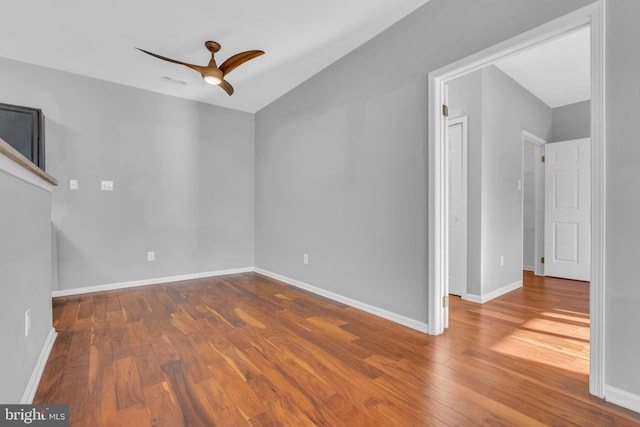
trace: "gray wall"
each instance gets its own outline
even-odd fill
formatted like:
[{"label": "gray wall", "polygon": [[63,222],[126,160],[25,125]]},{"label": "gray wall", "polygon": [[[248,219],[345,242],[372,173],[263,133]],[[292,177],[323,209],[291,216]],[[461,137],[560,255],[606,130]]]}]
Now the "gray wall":
[{"label": "gray wall", "polygon": [[[53,192],[52,218],[56,233],[59,289],[65,289],[232,268],[253,266],[254,245],[254,115],[162,95],[0,58],[0,102],[41,107],[46,115],[46,140],[47,171],[62,183]],[[100,179],[114,180],[115,192],[99,191]],[[79,191],[70,191],[68,185],[70,178],[79,179]],[[156,251],[156,262],[146,261],[147,251]]]},{"label": "gray wall", "polygon": [[590,137],[590,100],[580,102],[559,107],[552,109],[553,121],[552,133],[551,138],[551,142],[557,142]]},{"label": "gray wall", "polygon": [[467,115],[468,121],[467,204],[467,292],[479,296],[481,292],[481,230],[482,160],[482,71],[477,71],[456,79],[448,84],[449,106],[449,117],[454,118]]},{"label": "gray wall", "polygon": [[637,365],[640,358],[640,339],[638,333],[640,322],[640,286],[637,267],[640,256],[640,224],[638,220],[640,209],[640,193],[637,186],[640,181],[640,145],[637,140],[640,133],[640,121],[637,116],[640,99],[640,83],[638,71],[640,67],[640,51],[634,46],[640,37],[638,22],[640,14],[640,3],[636,0],[616,0],[607,2],[606,65],[606,136],[607,140],[606,161],[606,304],[605,309],[606,343],[605,355],[606,365],[605,380],[607,384],[640,397],[640,370]]},{"label": "gray wall", "polygon": [[[550,138],[552,123],[552,109],[495,66],[491,66],[455,80],[449,84],[449,100],[451,111],[467,114],[470,122],[475,121],[475,127],[469,126],[469,183],[468,280],[467,293],[476,296],[483,296],[493,291],[521,280],[523,263],[523,246],[522,225],[523,221],[522,192],[517,189],[517,181],[522,179],[522,131],[526,130],[544,138]],[[504,266],[500,266],[500,256],[504,256]]]},{"label": "gray wall", "polygon": [[[496,67],[492,66],[483,69],[483,137],[482,180],[482,295],[514,283],[522,279],[523,244],[522,239],[522,193],[517,187],[517,182],[522,176],[522,131],[526,130],[546,140],[550,140],[552,123],[551,109],[545,104]],[[504,256],[504,266],[500,267],[500,256]]]},{"label": "gray wall", "polygon": [[[51,236],[50,232],[51,204],[51,193],[17,178],[0,171],[0,198],[2,205],[0,212],[0,283],[0,340],[2,346],[0,353],[0,403],[19,403],[32,373],[41,350],[51,329],[52,317],[51,294]],[[31,308],[31,331],[29,336],[25,338],[25,311]]]},{"label": "gray wall", "polygon": [[[414,13],[257,113],[256,122],[256,266],[404,315],[426,323],[428,302],[427,289],[427,73],[591,2],[587,0],[554,1],[550,0],[488,0],[471,2],[467,0],[432,0]],[[303,252],[310,252],[310,264],[306,266],[301,262]]]}]

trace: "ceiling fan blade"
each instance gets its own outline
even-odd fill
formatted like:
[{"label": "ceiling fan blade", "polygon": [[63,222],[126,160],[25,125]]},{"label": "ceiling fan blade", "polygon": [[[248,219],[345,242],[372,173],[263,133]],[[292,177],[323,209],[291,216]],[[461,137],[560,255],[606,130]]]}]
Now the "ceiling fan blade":
[{"label": "ceiling fan blade", "polygon": [[170,62],[186,66],[195,70],[201,73],[206,67],[191,64],[176,60],[156,54],[137,47],[135,48],[151,56]]},{"label": "ceiling fan blade", "polygon": [[234,93],[234,89],[231,84],[229,84],[226,80],[222,79],[220,84],[218,85],[230,96]]},{"label": "ceiling fan blade", "polygon": [[240,65],[249,60],[261,55],[266,52],[259,50],[252,50],[250,51],[242,52],[232,56],[225,61],[223,63],[219,68],[222,72],[224,76]]}]

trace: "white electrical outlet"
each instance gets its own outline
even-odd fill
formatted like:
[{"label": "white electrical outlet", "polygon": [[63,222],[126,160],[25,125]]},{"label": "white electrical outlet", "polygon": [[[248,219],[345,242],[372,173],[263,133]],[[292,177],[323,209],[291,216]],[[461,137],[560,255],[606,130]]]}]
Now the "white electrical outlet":
[{"label": "white electrical outlet", "polygon": [[69,182],[69,186],[70,190],[78,190],[79,188],[79,183],[77,179],[71,179]]},{"label": "white electrical outlet", "polygon": [[101,180],[101,190],[104,191],[113,191],[114,189],[114,182],[111,180]]},{"label": "white electrical outlet", "polygon": [[304,264],[309,264],[309,255],[305,253],[303,256],[303,260]]},{"label": "white electrical outlet", "polygon": [[29,336],[31,325],[30,319],[31,309],[27,309],[25,312],[25,336]]},{"label": "white electrical outlet", "polygon": [[155,252],[153,251],[148,251],[147,254],[147,260],[150,261],[155,261]]},{"label": "white electrical outlet", "polygon": [[501,255],[500,258],[500,266],[504,266],[504,255]]}]

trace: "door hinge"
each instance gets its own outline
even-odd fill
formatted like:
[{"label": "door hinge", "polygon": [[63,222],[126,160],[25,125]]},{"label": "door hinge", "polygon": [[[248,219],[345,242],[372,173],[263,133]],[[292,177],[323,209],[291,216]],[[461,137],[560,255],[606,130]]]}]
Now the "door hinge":
[{"label": "door hinge", "polygon": [[442,299],[442,306],[443,308],[447,308],[449,305],[449,297],[448,295],[444,295]]},{"label": "door hinge", "polygon": [[541,158],[541,162],[543,162],[544,164],[545,160],[545,156],[543,155]]},{"label": "door hinge", "polygon": [[544,264],[545,262],[545,258],[543,257],[541,257],[541,263]]},{"label": "door hinge", "polygon": [[448,112],[448,106],[444,104],[442,106],[442,112],[443,116],[448,117],[449,113]]}]

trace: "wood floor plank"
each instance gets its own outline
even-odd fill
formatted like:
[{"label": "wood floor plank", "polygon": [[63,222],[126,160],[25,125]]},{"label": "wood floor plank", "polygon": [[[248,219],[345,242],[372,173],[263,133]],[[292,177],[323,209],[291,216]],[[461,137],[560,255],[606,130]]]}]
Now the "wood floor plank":
[{"label": "wood floor plank", "polygon": [[119,426],[124,427],[152,427],[151,418],[149,408],[145,407],[131,407],[118,411]]},{"label": "wood floor plank", "polygon": [[189,426],[206,427],[215,426],[213,410],[209,409],[208,405],[200,392],[196,389],[196,385],[188,380],[183,369],[181,360],[164,363],[161,367],[166,377],[173,394],[175,396],[183,415],[184,424]]},{"label": "wood floor plank", "polygon": [[351,403],[349,399],[346,398],[339,393],[336,393],[324,402],[327,407],[343,425],[351,427],[366,427],[378,425],[381,420],[373,418],[367,411],[358,408]]},{"label": "wood floor plank", "polygon": [[[89,403],[91,405],[100,405],[99,414],[100,414],[98,426],[117,426],[121,423],[119,421],[116,392],[115,377],[112,365],[106,366],[103,365],[101,370],[102,378],[100,392],[99,396],[95,396]],[[84,417],[70,418],[70,425],[77,426],[91,425],[86,422]],[[75,398],[70,396],[66,402],[71,406],[77,406]]]},{"label": "wood floor plank", "polygon": [[165,378],[161,370],[160,365],[156,360],[152,346],[150,344],[141,346],[134,349],[135,360],[139,375],[141,387],[146,388],[150,386],[164,382]]},{"label": "wood floor plank", "polygon": [[102,397],[104,376],[102,370],[104,366],[100,359],[101,355],[98,346],[93,344],[90,346],[89,359],[89,366],[87,386],[87,406],[85,412],[85,418],[87,425],[100,425],[100,405],[94,403],[100,401]]},{"label": "wood floor plank", "polygon": [[240,409],[238,405],[226,391],[213,379],[208,379],[197,384],[196,386],[199,390],[202,396],[204,396],[211,406],[213,413],[212,413],[215,424],[221,426],[250,426],[248,418]]},{"label": "wood floor plank", "polygon": [[152,341],[152,350],[156,359],[157,363],[161,366],[166,363],[172,361],[181,360],[177,350],[169,339],[167,335],[163,334]]},{"label": "wood floor plank", "polygon": [[141,384],[136,362],[134,357],[127,357],[114,360],[113,365],[117,403],[118,410],[123,410],[135,406],[143,407],[145,404],[143,396]]},{"label": "wood floor plank", "polygon": [[86,411],[88,403],[88,379],[89,375],[88,366],[71,366],[65,368],[60,387],[57,393],[57,398],[56,403],[70,403],[70,396],[73,396],[73,405],[69,405],[69,415],[70,419],[84,419],[86,415]]},{"label": "wood floor plank", "polygon": [[60,330],[51,352],[39,384],[38,393],[38,398],[45,402],[65,402],[66,396],[59,395],[64,374],[67,368],[66,364],[71,343],[73,336],[73,332]]},{"label": "wood floor plank", "polygon": [[130,345],[134,348],[149,345],[151,341],[151,338],[148,330],[146,326],[142,320],[132,322],[128,322],[126,326],[127,331]]},{"label": "wood floor plank", "polygon": [[435,338],[257,274],[248,273],[56,298],[53,302],[53,323],[58,335],[33,403],[69,403],[72,427],[99,426],[175,427],[190,426],[372,426],[527,425],[640,425],[640,415],[597,399],[588,393],[589,353],[589,285],[584,283],[552,278],[540,278],[524,272],[524,287],[482,305],[451,297],[449,330]]},{"label": "wood floor plank", "polygon": [[[248,418],[256,416],[263,412],[267,409],[267,402],[275,400],[272,398],[262,398],[258,396],[259,391],[262,387],[255,385],[259,382],[263,384],[268,382],[260,373],[246,381],[234,381],[236,373],[226,362],[210,365],[213,378],[212,379],[219,385],[238,407],[243,414]],[[269,383],[268,386],[273,387]],[[259,381],[257,377],[260,377]]]},{"label": "wood floor plank", "polygon": [[182,411],[177,401],[172,394],[166,381],[143,388],[144,397],[150,412],[152,427],[184,427],[185,423]]},{"label": "wood floor plank", "polygon": [[123,324],[117,327],[110,327],[111,346],[112,358],[116,360],[132,356],[133,352],[133,348],[130,341],[128,330],[125,324]]}]

